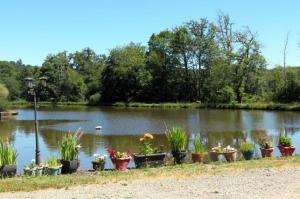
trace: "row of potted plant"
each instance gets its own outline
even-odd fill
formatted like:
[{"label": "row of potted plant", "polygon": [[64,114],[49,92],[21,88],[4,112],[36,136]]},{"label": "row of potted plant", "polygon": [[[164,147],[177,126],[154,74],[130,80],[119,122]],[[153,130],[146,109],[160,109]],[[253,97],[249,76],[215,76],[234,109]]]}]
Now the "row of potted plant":
[{"label": "row of potted plant", "polygon": [[32,163],[24,168],[24,174],[27,175],[32,176],[51,175],[56,176],[56,175],[73,173],[76,172],[79,167],[80,163],[78,156],[80,146],[79,143],[79,139],[80,139],[82,135],[82,130],[81,132],[79,128],[74,134],[70,133],[66,134],[59,143],[59,152],[60,158],[58,159],[56,158],[52,155],[47,159],[45,163],[41,163],[40,165],[36,165],[34,160],[32,160]]},{"label": "row of potted plant", "polygon": [[[287,137],[280,137],[279,141],[278,146],[277,146],[282,156],[291,156],[294,152],[296,148],[293,145],[292,147],[292,143],[291,138]],[[272,154],[274,150],[271,139],[266,138],[265,140],[264,138],[260,144],[260,149],[262,157],[272,157]],[[241,144],[240,151],[241,151],[243,155],[245,160],[249,160],[253,158],[254,150],[254,145],[246,142]]]},{"label": "row of potted plant", "polygon": [[[64,136],[63,137],[61,142],[59,142],[59,149],[60,159],[56,158],[52,155],[47,159],[45,163],[41,163],[40,165],[36,165],[33,159],[30,165],[25,166],[23,170],[25,175],[33,176],[50,175],[59,175],[60,173],[64,174],[76,172],[79,166],[78,151],[79,146],[78,142],[83,133],[79,129],[76,133],[72,134],[70,133]],[[0,141],[0,177],[11,177],[15,175],[17,170],[16,161],[18,155],[16,150],[7,142]]]},{"label": "row of potted plant", "polygon": [[[76,172],[80,163],[78,156],[79,140],[82,135],[82,131],[78,131],[74,134],[70,133],[64,136],[59,144],[59,148],[60,160],[51,155],[44,164],[39,165],[35,165],[34,161],[29,165],[24,168],[24,174],[32,176],[39,176],[44,174],[49,175],[56,175]],[[153,147],[153,143],[154,136],[147,132],[140,140],[139,153],[132,153],[129,151],[123,152],[115,150],[109,150],[107,151],[112,162],[116,170],[123,171],[127,170],[129,162],[133,159],[137,168],[164,166],[166,154],[161,147],[160,149]],[[184,129],[178,127],[174,127],[166,131],[166,136],[170,144],[172,154],[175,164],[181,164],[187,155],[188,135]],[[13,176],[16,172],[16,164],[17,152],[8,143],[0,142],[0,176]],[[223,148],[219,143],[218,146],[212,148],[209,152],[209,156],[212,161],[217,161],[222,154],[228,162],[235,161],[237,150],[229,146]],[[192,158],[193,162],[203,162],[204,155],[206,150],[200,136],[195,136],[193,143],[193,147]],[[295,146],[292,146],[291,139],[287,137],[280,137],[278,148],[283,156],[292,155],[295,150]],[[271,157],[274,149],[273,149],[271,140],[264,139],[260,144],[260,148],[262,157]],[[254,151],[254,145],[245,141],[240,147],[240,150],[246,160],[252,159]],[[95,159],[92,163],[94,170],[103,170],[105,166],[106,155],[95,154]]]},{"label": "row of potted plant", "polygon": [[47,160],[45,164],[36,165],[35,163],[35,159],[33,159],[30,165],[26,166],[25,166],[23,170],[25,175],[30,176],[37,176],[48,175],[55,176],[60,174],[61,172],[62,165],[60,163],[53,155],[50,155]]}]

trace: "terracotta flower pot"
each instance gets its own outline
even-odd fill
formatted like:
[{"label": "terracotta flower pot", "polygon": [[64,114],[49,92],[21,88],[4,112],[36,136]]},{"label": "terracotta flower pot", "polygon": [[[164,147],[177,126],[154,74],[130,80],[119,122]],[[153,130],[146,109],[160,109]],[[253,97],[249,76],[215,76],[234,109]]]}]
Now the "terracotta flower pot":
[{"label": "terracotta flower pot", "polygon": [[264,158],[267,157],[272,157],[272,153],[274,149],[275,148],[267,148],[269,149],[264,148],[260,148],[262,157]]},{"label": "terracotta flower pot", "polygon": [[219,156],[223,154],[222,153],[211,151],[209,153],[210,160],[213,161],[219,161]]},{"label": "terracotta flower pot", "polygon": [[236,159],[236,151],[231,151],[233,152],[224,152],[223,154],[227,162],[234,162]]},{"label": "terracotta flower pot", "polygon": [[129,163],[131,159],[131,157],[127,157],[129,158],[115,158],[114,160],[112,159],[113,164],[114,162],[115,168],[116,170],[123,171],[127,171],[127,168]]},{"label": "terracotta flower pot", "polygon": [[278,147],[280,151],[282,156],[291,156],[294,152],[296,148],[293,146],[288,147],[278,146]]},{"label": "terracotta flower pot", "polygon": [[204,155],[203,154],[193,153],[192,154],[192,159],[194,163],[197,162],[201,163],[202,161],[203,163]]}]

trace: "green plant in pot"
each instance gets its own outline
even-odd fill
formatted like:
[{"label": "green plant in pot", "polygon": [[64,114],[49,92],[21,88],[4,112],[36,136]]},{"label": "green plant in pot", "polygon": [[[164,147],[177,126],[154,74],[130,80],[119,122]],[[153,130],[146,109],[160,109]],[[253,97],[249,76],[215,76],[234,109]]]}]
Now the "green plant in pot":
[{"label": "green plant in pot", "polygon": [[192,158],[193,162],[203,162],[205,150],[205,148],[203,144],[200,136],[195,136],[193,143],[194,149],[192,153]]},{"label": "green plant in pot", "polygon": [[242,153],[245,160],[251,160],[253,158],[254,150],[254,145],[250,143],[246,142],[245,142],[241,144],[240,149],[241,153]]},{"label": "green plant in pot", "polygon": [[278,147],[283,157],[284,156],[291,156],[294,152],[296,148],[293,145],[292,147],[292,142],[291,138],[287,137],[280,137],[279,142],[279,143]]},{"label": "green plant in pot", "polygon": [[61,164],[57,159],[55,156],[51,155],[50,155],[47,160],[46,163],[46,173],[47,175],[56,176],[60,174],[61,172],[62,165]]},{"label": "green plant in pot", "polygon": [[95,159],[96,160],[92,161],[93,169],[96,171],[100,171],[104,170],[105,166],[106,159],[107,155],[94,154]]},{"label": "green plant in pot", "polygon": [[82,132],[79,130],[74,134],[69,133],[65,135],[64,135],[61,141],[60,143],[59,141],[59,153],[61,158],[60,161],[62,165],[62,174],[72,173],[76,172],[79,166],[79,162],[78,155],[80,146],[78,142],[79,142],[80,137],[82,136]]},{"label": "green plant in pot", "polygon": [[220,156],[224,156],[227,162],[234,162],[236,159],[236,154],[237,150],[229,145],[223,148],[222,147],[221,143],[218,143],[218,146],[211,148],[210,153],[209,151],[210,160],[213,161],[218,161],[220,160]]},{"label": "green plant in pot", "polygon": [[11,177],[15,175],[16,173],[17,168],[16,163],[17,155],[18,155],[16,150],[7,142],[6,143],[1,141],[0,142],[0,176],[3,177]]},{"label": "green plant in pot", "polygon": [[259,141],[260,148],[261,154],[263,158],[268,157],[272,157],[272,153],[274,150],[272,141],[272,137],[271,136],[267,136],[265,137]]},{"label": "green plant in pot", "polygon": [[30,176],[42,176],[44,168],[45,167],[41,164],[42,165],[36,165],[35,163],[35,159],[32,159],[31,162],[31,164],[27,166],[25,166],[23,170],[25,175]]},{"label": "green plant in pot", "polygon": [[178,164],[184,163],[183,162],[184,158],[186,157],[187,153],[186,149],[188,141],[188,136],[186,132],[183,128],[175,127],[174,127],[169,130],[166,133],[167,138],[171,146],[172,154],[174,158],[174,162]]},{"label": "green plant in pot", "polygon": [[139,153],[137,153],[133,154],[133,158],[135,163],[136,168],[155,167],[161,166],[164,165],[164,160],[166,155],[167,154],[161,151],[163,150],[159,150],[153,147],[153,142],[154,136],[151,134],[149,133],[145,133],[143,137],[139,139],[140,142]]}]

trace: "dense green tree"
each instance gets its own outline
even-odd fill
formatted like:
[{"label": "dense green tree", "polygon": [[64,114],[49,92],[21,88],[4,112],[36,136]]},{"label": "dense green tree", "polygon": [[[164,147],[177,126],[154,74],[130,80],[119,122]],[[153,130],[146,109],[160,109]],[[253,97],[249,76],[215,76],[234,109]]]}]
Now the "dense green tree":
[{"label": "dense green tree", "polygon": [[183,75],[182,71],[176,67],[177,63],[177,59],[174,53],[173,46],[172,44],[175,36],[172,31],[167,30],[161,32],[158,34],[153,34],[150,38],[148,44],[149,48],[147,54],[147,69],[150,73],[152,78],[151,79],[149,91],[149,100],[157,102],[166,101],[170,101],[181,100],[180,96],[180,92],[182,83]]},{"label": "dense green tree", "polygon": [[224,59],[225,63],[231,68],[231,76],[229,77],[231,81],[231,85],[236,95],[236,99],[240,104],[245,93],[245,85],[246,80],[250,80],[253,75],[259,75],[261,71],[265,69],[266,65],[266,62],[260,51],[260,46],[256,39],[256,37],[248,28],[243,31],[235,31],[233,28],[233,24],[228,16],[219,16],[218,34],[219,38],[218,42],[220,46]]},{"label": "dense green tree", "polygon": [[123,47],[118,47],[111,50],[108,57],[107,64],[103,72],[102,77],[102,100],[106,102],[123,101],[136,101],[143,100],[143,94],[144,88],[146,88],[149,81],[150,75],[146,68],[146,54],[145,47],[139,44],[130,43],[130,44]]},{"label": "dense green tree", "polygon": [[41,67],[39,76],[43,76],[47,77],[47,92],[43,92],[41,88],[40,94],[41,100],[52,101],[83,101],[85,95],[86,89],[86,85],[84,84],[82,76],[70,66],[70,59],[67,52],[62,52],[55,55],[48,55],[44,62],[42,67]]},{"label": "dense green tree", "polygon": [[101,83],[101,75],[104,68],[105,67],[106,57],[105,55],[97,55],[93,50],[89,48],[86,48],[79,52],[80,51],[78,51],[72,54],[70,54],[72,68],[76,70],[79,74],[81,74],[87,87],[86,98],[86,99],[90,99],[88,98],[93,95],[100,97]]}]

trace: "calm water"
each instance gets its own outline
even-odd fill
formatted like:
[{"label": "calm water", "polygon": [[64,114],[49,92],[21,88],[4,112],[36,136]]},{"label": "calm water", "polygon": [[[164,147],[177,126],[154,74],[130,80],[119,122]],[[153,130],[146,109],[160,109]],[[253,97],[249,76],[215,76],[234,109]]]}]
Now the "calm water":
[{"label": "calm water", "polygon": [[[300,112],[286,112],[227,110],[218,110],[202,109],[198,110],[182,109],[140,109],[118,108],[106,107],[102,108],[94,107],[86,107],[84,108],[63,108],[39,109],[38,116],[39,120],[40,144],[42,158],[45,159],[50,154],[57,155],[57,150],[58,142],[64,134],[70,131],[73,132],[80,128],[85,132],[81,140],[82,147],[80,152],[81,166],[82,169],[90,169],[94,153],[105,153],[106,149],[111,148],[121,150],[125,150],[129,149],[134,152],[138,152],[139,137],[146,132],[150,132],[155,134],[154,145],[158,147],[163,144],[168,151],[168,144],[164,134],[166,127],[170,127],[174,125],[184,127],[191,135],[201,133],[201,135],[207,142],[208,147],[215,146],[219,141],[224,145],[232,145],[238,148],[243,139],[257,143],[261,135],[270,134],[273,136],[273,142],[276,144],[280,135],[286,134],[292,138],[294,145],[298,146],[296,153],[300,153]],[[18,167],[20,172],[25,164],[29,164],[34,157],[35,151],[33,109],[18,109],[19,115],[12,120],[0,122],[0,139],[9,139],[18,151]],[[100,131],[94,130],[99,124],[104,128]],[[112,166],[109,160],[106,165],[108,168]],[[276,149],[275,155],[280,155]],[[259,154],[258,149],[255,153]],[[134,166],[132,162],[130,166]]]}]

